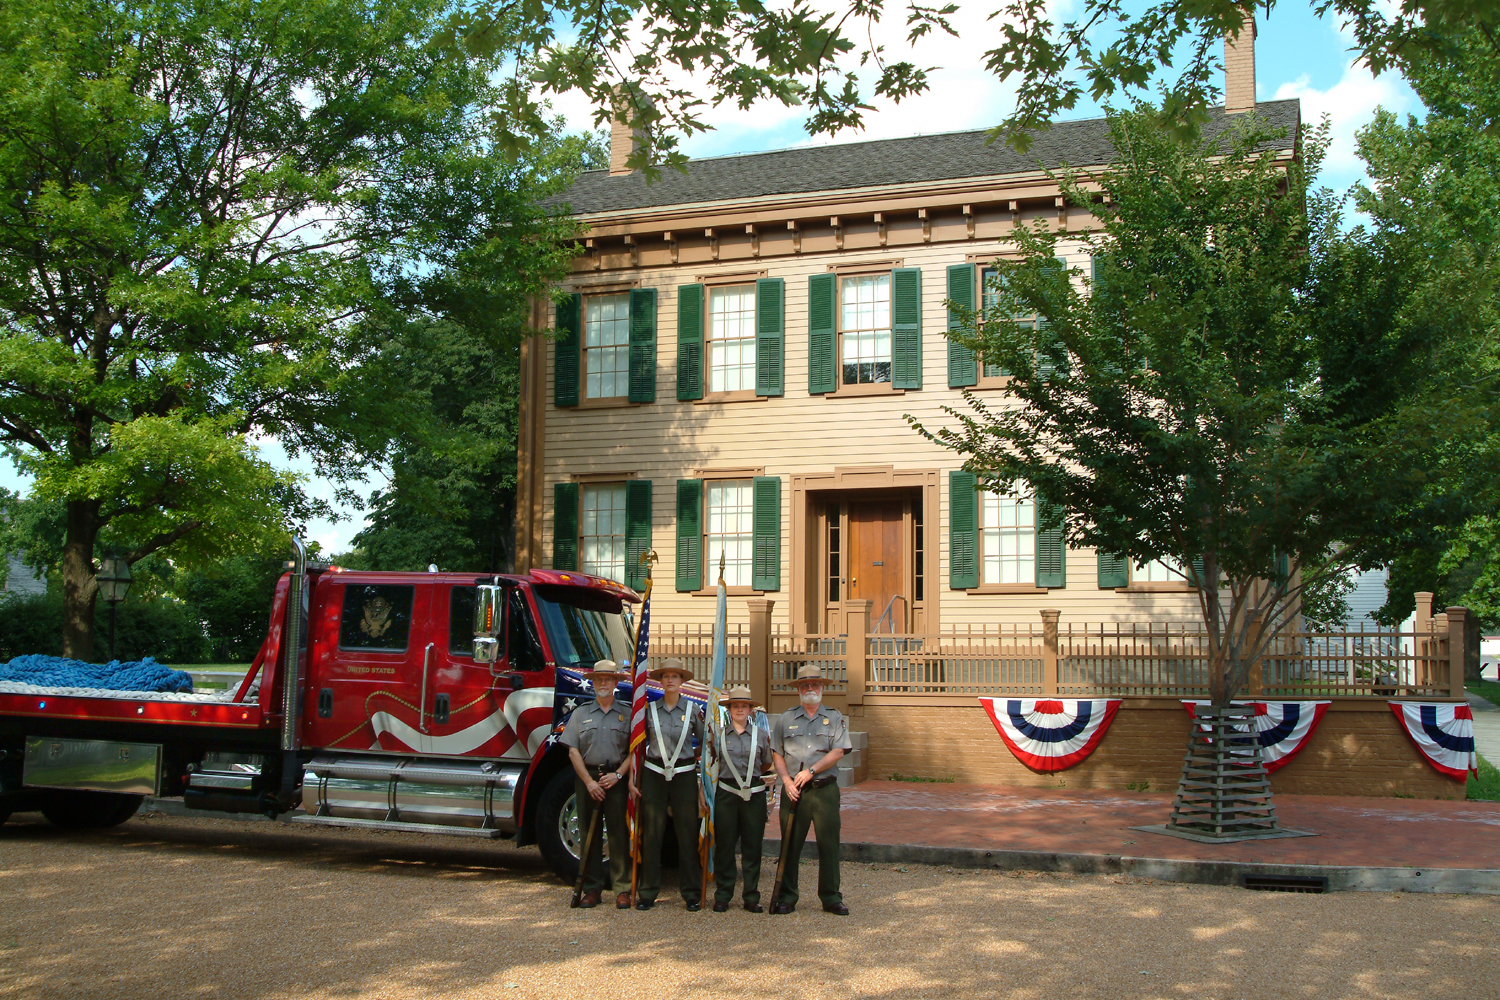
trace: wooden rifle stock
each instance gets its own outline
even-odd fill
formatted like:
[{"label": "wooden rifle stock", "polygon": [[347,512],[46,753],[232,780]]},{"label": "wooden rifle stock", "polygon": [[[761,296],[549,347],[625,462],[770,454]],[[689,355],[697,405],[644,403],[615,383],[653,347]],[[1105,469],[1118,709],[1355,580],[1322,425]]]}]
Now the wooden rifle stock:
[{"label": "wooden rifle stock", "polygon": [[[782,826],[782,837],[770,905],[765,909],[768,914],[774,913],[782,892],[784,881],[785,865],[787,864],[792,831],[802,800],[802,794],[799,794],[792,807],[791,817]],[[786,797],[783,796],[781,805],[785,806]]]},{"label": "wooden rifle stock", "polygon": [[603,810],[603,802],[596,802],[584,843],[579,865],[579,871],[571,904],[571,908],[579,908],[581,901],[585,877],[595,840],[595,835],[599,827],[601,814]]}]

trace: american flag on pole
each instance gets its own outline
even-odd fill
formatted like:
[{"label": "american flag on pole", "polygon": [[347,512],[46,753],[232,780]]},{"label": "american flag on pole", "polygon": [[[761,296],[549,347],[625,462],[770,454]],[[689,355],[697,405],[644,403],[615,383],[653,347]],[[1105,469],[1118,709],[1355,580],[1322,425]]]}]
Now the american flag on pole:
[{"label": "american flag on pole", "polygon": [[[633,686],[632,697],[632,722],[629,748],[633,759],[631,781],[638,783],[640,770],[643,764],[646,738],[646,724],[649,636],[649,611],[652,580],[650,573],[651,566],[648,560],[648,573],[644,589],[637,640],[630,672]],[[636,819],[637,797],[631,794],[627,799],[627,820],[631,834],[633,858],[639,862],[639,833]]]}]

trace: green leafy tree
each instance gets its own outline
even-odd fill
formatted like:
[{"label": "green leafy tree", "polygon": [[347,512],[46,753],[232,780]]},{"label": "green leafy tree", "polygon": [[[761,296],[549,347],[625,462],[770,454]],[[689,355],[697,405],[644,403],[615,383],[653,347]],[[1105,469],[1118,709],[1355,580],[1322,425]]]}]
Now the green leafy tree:
[{"label": "green leafy tree", "polygon": [[[950,409],[953,425],[919,429],[958,451],[984,488],[1005,492],[1019,481],[1039,498],[1039,522],[1063,529],[1070,543],[1135,560],[1171,559],[1195,582],[1210,647],[1210,697],[1227,705],[1274,634],[1292,620],[1303,591],[1347,570],[1383,564],[1454,429],[1467,427],[1463,327],[1402,306],[1413,290],[1402,274],[1411,265],[1377,232],[1344,230],[1333,199],[1308,190],[1325,140],[1304,136],[1298,161],[1279,160],[1266,127],[1249,116],[1223,136],[1180,143],[1164,130],[1152,110],[1112,118],[1119,163],[1093,179],[1111,198],[1102,204],[1080,177],[1063,178],[1066,195],[1094,205],[1100,228],[1087,238],[1095,258],[1091,275],[1067,272],[1055,258],[1061,234],[1041,226],[1017,234],[1023,261],[1000,267],[991,307],[975,315],[957,338],[1012,376],[1006,396],[992,403],[970,394],[968,410]],[[1038,315],[1035,327],[1012,318]]]},{"label": "green leafy tree", "polygon": [[1468,441],[1450,451],[1439,475],[1429,487],[1421,510],[1402,540],[1390,569],[1391,595],[1383,616],[1390,621],[1401,621],[1411,612],[1413,590],[1434,591],[1440,606],[1462,603],[1475,611],[1488,628],[1500,625],[1500,452],[1495,389],[1500,372],[1500,116],[1500,58],[1491,33],[1479,27],[1456,34],[1444,49],[1420,53],[1409,62],[1408,77],[1427,108],[1426,118],[1401,120],[1385,110],[1357,138],[1371,181],[1355,190],[1355,203],[1401,246],[1412,263],[1410,310],[1445,317],[1453,327],[1467,326],[1482,332],[1470,341],[1475,384],[1488,390],[1472,397],[1479,429]]},{"label": "green leafy tree", "polygon": [[[874,41],[876,26],[897,21],[905,29],[907,45],[927,36],[956,33],[951,17],[964,6],[956,2],[851,0],[829,7],[800,0],[774,5],[754,0],[558,0],[530,5],[486,0],[455,13],[448,31],[474,52],[503,52],[519,70],[506,89],[509,113],[518,122],[537,119],[542,95],[578,90],[588,95],[602,124],[617,110],[639,130],[642,141],[631,162],[653,176],[661,166],[681,167],[687,160],[678,147],[680,138],[706,129],[704,110],[724,104],[747,108],[760,99],[807,108],[806,128],[813,136],[861,126],[872,97],[897,101],[928,90],[931,69]],[[982,7],[993,27],[993,44],[984,54],[985,68],[1004,81],[1018,81],[1016,104],[993,131],[1024,152],[1034,134],[1087,95],[1097,102],[1140,95],[1159,81],[1164,86],[1158,115],[1184,136],[1205,119],[1208,107],[1217,101],[1222,39],[1241,33],[1258,12],[1273,13],[1277,0],[1086,0],[1066,8],[1071,17],[1059,22],[1052,0],[997,0]],[[1488,0],[1299,0],[1352,26],[1358,53],[1378,74],[1445,47],[1458,31],[1476,29],[1494,46],[1500,26],[1500,7]]]},{"label": "green leafy tree", "polygon": [[512,332],[492,322],[498,307],[542,292],[566,268],[573,225],[536,207],[554,179],[521,180],[504,150],[542,119],[507,120],[502,55],[471,52],[443,36],[455,6],[444,0],[214,0],[191,4],[70,0],[13,0],[0,21],[0,441],[35,482],[30,501],[59,514],[65,650],[80,658],[92,655],[95,551],[115,549],[133,563],[162,551],[187,570],[260,548],[317,509],[295,480],[258,458],[250,436],[272,436],[332,477],[349,479],[386,454],[392,431],[405,417],[405,385],[380,382],[390,369],[375,363],[393,332],[420,315],[451,323],[498,342]]}]

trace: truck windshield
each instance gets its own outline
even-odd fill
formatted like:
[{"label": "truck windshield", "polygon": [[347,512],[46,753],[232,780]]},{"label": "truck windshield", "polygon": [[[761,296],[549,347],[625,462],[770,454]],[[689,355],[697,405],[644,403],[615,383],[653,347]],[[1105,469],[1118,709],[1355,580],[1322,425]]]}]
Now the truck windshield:
[{"label": "truck windshield", "polygon": [[621,614],[621,601],[605,594],[580,588],[549,586],[536,586],[531,589],[557,665],[575,668],[591,666],[601,658],[627,663],[631,659],[629,634]]}]

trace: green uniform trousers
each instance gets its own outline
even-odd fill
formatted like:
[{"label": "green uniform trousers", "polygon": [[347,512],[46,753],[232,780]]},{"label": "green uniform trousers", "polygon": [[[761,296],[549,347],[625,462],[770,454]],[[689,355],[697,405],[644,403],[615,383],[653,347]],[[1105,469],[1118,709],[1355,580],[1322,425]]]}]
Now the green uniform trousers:
[{"label": "green uniform trousers", "polygon": [[818,896],[824,906],[841,903],[840,880],[840,792],[836,780],[822,787],[804,786],[799,804],[788,803],[784,796],[780,807],[781,833],[787,849],[781,897],[773,902],[795,905],[799,898],[798,887],[799,861],[811,826],[816,829],[816,842],[819,861]]},{"label": "green uniform trousers", "polygon": [[677,774],[670,783],[661,775],[647,768],[641,774],[641,797],[638,805],[642,858],[637,890],[637,901],[654,902],[661,888],[661,846],[666,827],[669,806],[678,846],[680,890],[685,903],[701,902],[702,870],[699,855],[699,839],[698,776],[692,772]]},{"label": "green uniform trousers", "polygon": [[763,791],[751,795],[748,801],[721,788],[716,791],[714,811],[714,856],[715,902],[727,903],[732,899],[736,878],[735,848],[738,841],[742,856],[743,877],[742,900],[750,904],[758,903],[760,898],[758,885],[762,858],[762,848],[767,817],[767,793]]},{"label": "green uniform trousers", "polygon": [[594,845],[589,857],[583,885],[584,892],[603,891],[607,888],[604,878],[602,859],[606,843],[609,862],[610,883],[614,892],[628,892],[630,884],[630,855],[627,816],[628,782],[620,782],[608,791],[603,803],[596,803],[588,794],[586,786],[575,776],[575,799],[577,806],[579,849],[584,850],[583,840],[587,837],[589,826],[596,808],[602,808],[602,831],[596,832]]}]

